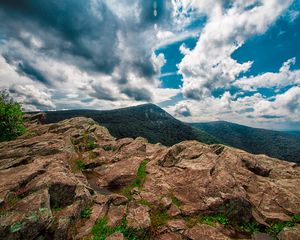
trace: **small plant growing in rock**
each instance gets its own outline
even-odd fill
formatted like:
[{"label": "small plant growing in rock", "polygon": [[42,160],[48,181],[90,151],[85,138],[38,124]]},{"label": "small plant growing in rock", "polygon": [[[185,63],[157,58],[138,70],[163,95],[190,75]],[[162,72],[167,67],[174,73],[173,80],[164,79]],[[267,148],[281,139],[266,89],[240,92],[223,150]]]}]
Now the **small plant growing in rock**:
[{"label": "small plant growing in rock", "polygon": [[121,194],[122,194],[128,198],[130,200],[132,199],[131,192],[133,188],[138,187],[136,188],[141,188],[142,185],[146,178],[147,173],[146,172],[146,166],[148,162],[147,160],[143,160],[140,164],[137,173],[137,177],[127,186],[122,189]]},{"label": "small plant growing in rock", "polygon": [[88,207],[86,208],[85,208],[81,211],[80,216],[82,218],[89,218],[90,217],[92,213],[92,209]]},{"label": "small plant growing in rock", "polygon": [[181,202],[179,199],[174,196],[171,196],[172,202],[172,203],[178,207],[180,207],[182,203]]},{"label": "small plant growing in rock", "polygon": [[24,226],[24,223],[20,222],[18,222],[14,223],[12,226],[11,224],[10,231],[13,233],[20,231]]},{"label": "small plant growing in rock", "polygon": [[127,225],[127,221],[125,216],[122,220],[122,222],[119,226],[113,227],[111,227],[107,226],[108,221],[106,217],[97,220],[96,224],[92,227],[93,240],[105,240],[106,238],[114,233],[119,232],[123,234],[125,238],[125,239],[132,240],[142,240],[147,239],[148,232],[141,233],[143,234],[138,236],[137,235],[137,229],[129,228]]},{"label": "small plant growing in rock", "polygon": [[93,150],[96,146],[95,141],[91,140],[88,140],[87,143],[87,149],[89,150]]},{"label": "small plant growing in rock", "polygon": [[76,165],[78,169],[78,170],[83,171],[86,169],[85,163],[81,160],[79,159],[77,160],[76,161]]}]

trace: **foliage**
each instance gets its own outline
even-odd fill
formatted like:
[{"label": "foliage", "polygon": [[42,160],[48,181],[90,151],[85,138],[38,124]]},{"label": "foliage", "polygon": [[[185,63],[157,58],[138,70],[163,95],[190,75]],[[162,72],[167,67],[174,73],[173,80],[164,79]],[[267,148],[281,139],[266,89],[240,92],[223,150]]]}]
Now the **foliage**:
[{"label": "foliage", "polygon": [[253,222],[242,223],[239,227],[240,230],[244,232],[252,234],[253,233],[262,231],[260,229],[260,228],[259,224],[257,222],[253,221]]},{"label": "foliage", "polygon": [[289,134],[282,132],[263,129],[253,128],[241,125],[228,122],[220,121],[215,122],[201,123],[194,123],[190,124],[190,125],[206,132],[226,143],[232,146],[246,151],[255,154],[262,153],[267,155],[273,157],[285,160],[299,162],[300,156],[300,140],[299,136]]},{"label": "foliage", "polygon": [[143,160],[140,164],[137,172],[137,176],[129,185],[125,187],[121,190],[121,194],[125,196],[130,200],[132,199],[131,192],[133,188],[138,187],[136,188],[141,188],[142,185],[145,180],[146,176],[146,166],[148,162],[147,160]]},{"label": "foliage", "polygon": [[21,105],[13,100],[6,91],[0,91],[0,133],[1,133],[0,137],[0,141],[7,141],[12,140],[23,134],[26,130],[24,126],[23,113],[21,109]]},{"label": "foliage", "polygon": [[170,218],[166,210],[162,208],[158,207],[159,208],[152,208],[150,212],[151,225],[156,228],[156,227],[165,226],[167,222]]},{"label": "foliage", "polygon": [[213,226],[217,224],[218,223],[224,225],[228,225],[229,223],[229,221],[227,217],[222,214],[217,214],[215,215],[206,215],[190,216],[184,217],[188,227],[191,227],[197,223],[205,224]]},{"label": "foliage", "polygon": [[85,163],[80,159],[79,159],[77,160],[76,161],[76,165],[78,169],[78,170],[83,171],[86,169]]},{"label": "foliage", "polygon": [[82,218],[89,218],[90,217],[92,213],[92,209],[88,207],[86,208],[85,208],[81,211],[80,216]]},{"label": "foliage", "polygon": [[88,140],[87,143],[87,149],[89,150],[93,150],[95,147],[96,146],[95,141],[91,140]]},{"label": "foliage", "polygon": [[46,112],[47,116],[46,123],[54,123],[66,119],[79,116],[90,117],[103,126],[105,126],[114,137],[119,138],[130,137],[135,138],[140,136],[146,138],[151,143],[162,143],[163,145],[170,146],[185,140],[197,140],[204,143],[221,143],[219,140],[207,133],[201,130],[192,127],[176,119],[157,106],[152,104],[146,104],[144,105],[107,111],[87,110],[79,110],[57,111]]},{"label": "foliage", "polygon": [[172,202],[172,203],[178,207],[180,207],[182,205],[181,201],[174,196],[171,196]]},{"label": "foliage", "polygon": [[14,223],[12,226],[11,224],[10,231],[13,233],[20,231],[24,226],[24,223],[20,222],[18,222]]},{"label": "foliage", "polygon": [[104,217],[97,220],[96,224],[92,227],[93,240],[104,240],[109,236],[114,233],[119,232],[123,234],[125,238],[125,239],[132,240],[140,240],[147,239],[148,235],[148,233],[143,231],[142,235],[137,236],[138,234],[138,229],[129,228],[127,225],[127,221],[125,216],[122,220],[122,221],[121,225],[115,227],[111,227],[107,226],[107,218]]}]

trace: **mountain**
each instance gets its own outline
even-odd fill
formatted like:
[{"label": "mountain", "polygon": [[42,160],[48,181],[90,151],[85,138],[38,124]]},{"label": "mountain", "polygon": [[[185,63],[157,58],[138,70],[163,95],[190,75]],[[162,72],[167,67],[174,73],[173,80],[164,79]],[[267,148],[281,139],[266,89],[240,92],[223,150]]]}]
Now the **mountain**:
[{"label": "mountain", "polygon": [[282,131],[289,134],[295,135],[300,137],[300,131]]},{"label": "mountain", "polygon": [[297,136],[282,132],[270,130],[249,127],[233,123],[222,121],[214,121],[216,122],[198,123],[191,123],[190,125],[194,127],[198,128],[214,136],[222,141],[227,144],[234,147],[242,149],[251,153],[258,154],[266,154],[266,155],[284,160],[300,163],[300,138]]},{"label": "mountain", "polygon": [[[295,164],[261,155],[253,155],[241,150],[217,144],[209,145],[194,141],[185,141],[170,147],[149,143],[142,138],[114,139],[107,130],[91,119],[79,117],[48,125],[26,122],[27,132],[16,140],[0,143],[0,239],[28,240],[33,239],[73,240],[77,239],[137,239],[141,240],[156,239],[226,240],[231,239],[262,239],[297,240],[300,235],[300,167]],[[33,116],[34,123],[39,120],[39,116]]]},{"label": "mountain", "polygon": [[221,143],[216,138],[211,136],[203,131],[192,127],[176,119],[159,107],[153,104],[145,104],[137,106],[119,109],[102,111],[96,110],[76,110],[54,111],[46,112],[46,118],[45,123],[54,123],[62,120],[80,116],[91,118],[103,126],[107,127],[112,135],[117,138],[132,137],[134,138],[140,136],[146,138],[151,143],[156,143],[160,142],[164,145],[170,146],[185,140],[197,140],[204,143]]}]

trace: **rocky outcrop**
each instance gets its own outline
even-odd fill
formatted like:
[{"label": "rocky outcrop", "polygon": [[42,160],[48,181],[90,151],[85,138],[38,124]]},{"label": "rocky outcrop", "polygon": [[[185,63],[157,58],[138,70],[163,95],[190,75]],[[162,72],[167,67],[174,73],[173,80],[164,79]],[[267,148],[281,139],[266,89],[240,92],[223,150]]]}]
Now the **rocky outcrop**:
[{"label": "rocky outcrop", "polygon": [[[186,141],[168,148],[159,144],[149,144],[146,139],[140,138],[133,139],[127,138],[117,140],[109,134],[106,128],[100,126],[91,119],[78,117],[53,124],[40,124],[43,120],[43,114],[27,117],[28,132],[14,141],[0,143],[0,239],[81,239],[97,236],[101,239],[127,239],[131,238],[142,239],[149,237],[154,239],[257,239],[261,236],[278,235],[278,239],[295,239],[299,231],[300,207],[300,169],[297,165],[260,155],[253,155],[240,150],[220,145],[208,145],[193,141]],[[253,235],[255,231],[268,232]]]}]

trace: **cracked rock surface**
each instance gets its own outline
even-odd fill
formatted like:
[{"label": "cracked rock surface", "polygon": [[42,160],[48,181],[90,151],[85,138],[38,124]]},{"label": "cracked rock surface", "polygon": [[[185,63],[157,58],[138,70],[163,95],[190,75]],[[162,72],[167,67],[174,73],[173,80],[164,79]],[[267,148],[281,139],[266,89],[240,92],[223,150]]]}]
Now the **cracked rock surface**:
[{"label": "cracked rock surface", "polygon": [[[92,229],[99,219],[106,219],[106,227],[116,230],[104,236],[108,239],[128,239],[128,231],[119,230],[125,225],[134,232],[137,239],[254,239],[254,234],[241,226],[252,223],[259,227],[259,231],[266,231],[262,235],[272,234],[266,230],[275,224],[294,223],[289,227],[285,227],[278,235],[278,239],[296,239],[299,234],[299,222],[295,217],[300,215],[300,168],[296,164],[282,161],[262,155],[255,155],[236,149],[221,145],[208,145],[195,141],[185,141],[168,148],[160,144],[149,144],[145,138],[132,138],[116,139],[111,136],[107,129],[99,125],[91,119],[81,117],[65,120],[60,123],[41,125],[36,115],[32,121],[27,123],[28,132],[14,141],[0,143],[0,239],[92,239],[96,236]],[[222,219],[206,220],[208,216],[222,216]],[[90,212],[85,217],[84,212]]]}]

